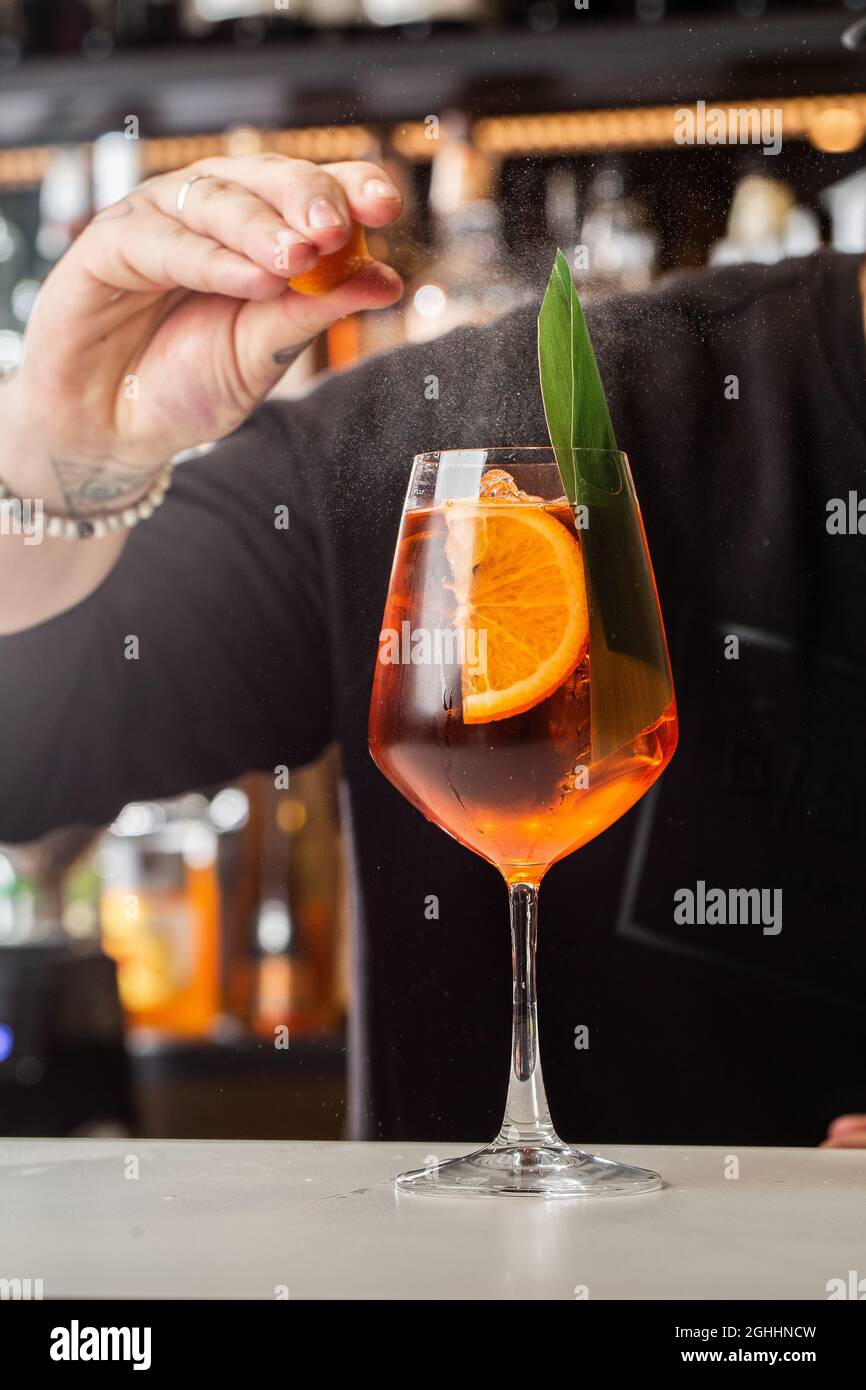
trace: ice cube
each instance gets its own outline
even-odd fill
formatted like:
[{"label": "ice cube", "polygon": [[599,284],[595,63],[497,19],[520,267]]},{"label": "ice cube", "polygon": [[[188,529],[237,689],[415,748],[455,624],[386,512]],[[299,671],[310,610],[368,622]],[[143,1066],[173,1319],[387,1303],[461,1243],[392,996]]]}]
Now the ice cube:
[{"label": "ice cube", "polygon": [[482,476],[479,486],[479,500],[485,501],[542,503],[543,499],[526,493],[518,488],[512,476],[506,470],[497,468],[488,471]]},{"label": "ice cube", "polygon": [[506,470],[497,468],[487,472],[482,476],[479,486],[479,499],[501,499],[505,498],[515,500],[519,499],[520,493],[513,478]]}]

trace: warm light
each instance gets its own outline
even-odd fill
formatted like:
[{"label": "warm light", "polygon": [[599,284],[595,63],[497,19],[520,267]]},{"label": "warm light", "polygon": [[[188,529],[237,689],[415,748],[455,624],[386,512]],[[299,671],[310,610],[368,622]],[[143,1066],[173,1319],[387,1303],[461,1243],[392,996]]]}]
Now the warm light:
[{"label": "warm light", "polygon": [[269,900],[262,903],[257,922],[257,938],[259,947],[265,954],[278,954],[284,952],[288,946],[291,938],[291,921],[286,905],[278,900]]},{"label": "warm light", "polygon": [[429,10],[424,0],[362,0],[363,9],[372,23],[383,27],[393,25],[407,24],[423,20],[429,17]]},{"label": "warm light", "polygon": [[807,128],[808,136],[811,142],[818,150],[828,153],[840,153],[853,150],[859,147],[863,140],[866,126],[862,115],[856,111],[845,107],[832,107],[826,109],[811,120]]},{"label": "warm light", "polygon": [[280,829],[286,834],[297,833],[305,825],[307,818],[306,806],[299,800],[292,798],[286,798],[281,801],[277,808],[276,815],[276,820]]},{"label": "warm light", "polygon": [[120,812],[110,829],[113,834],[120,836],[139,836],[153,833],[165,826],[166,816],[164,809],[156,803],[128,803]]},{"label": "warm light", "polygon": [[225,151],[228,156],[234,157],[247,156],[257,154],[262,150],[263,140],[261,132],[251,127],[243,126],[238,126],[226,132]]},{"label": "warm light", "polygon": [[64,929],[69,936],[78,939],[86,939],[94,934],[98,926],[97,914],[91,904],[83,900],[78,900],[66,904],[63,909],[62,921]]},{"label": "warm light", "polygon": [[[344,160],[359,160],[375,157],[376,143],[374,135],[361,125],[302,128],[279,131],[257,129],[247,126],[235,127],[220,135],[204,135],[160,138],[140,141],[143,169],[149,174],[170,171],[203,158],[229,154],[272,152],[316,162],[334,162]],[[3,152],[0,152],[0,183],[2,183]]]},{"label": "warm light", "polygon": [[216,837],[209,827],[198,822],[193,822],[184,827],[182,854],[184,863],[189,869],[201,871],[210,867],[216,858]]},{"label": "warm light", "polygon": [[247,795],[239,788],[230,787],[222,790],[212,800],[209,810],[209,818],[217,830],[222,832],[241,829],[247,822],[249,817],[249,801]]},{"label": "warm light", "polygon": [[[499,157],[578,153],[604,149],[646,149],[675,146],[676,105],[483,118],[475,123],[471,132],[472,143],[483,153]],[[360,124],[275,130],[240,127],[222,133],[158,138],[138,141],[143,176],[174,170],[199,159],[255,149],[318,162],[377,158],[378,135]],[[822,152],[834,153],[857,148],[866,136],[866,95],[825,94],[821,96],[754,99],[747,105],[781,111],[784,140],[809,139]],[[57,150],[47,145],[0,150],[0,189],[38,186]],[[395,151],[410,160],[430,161],[440,146],[425,122],[405,122],[390,129],[390,141]],[[707,105],[731,106],[729,101],[716,103],[708,97]]]},{"label": "warm light", "polygon": [[431,159],[439,147],[439,141],[429,138],[427,126],[420,122],[410,122],[395,128],[392,132],[392,143],[395,151],[405,158],[422,161]]},{"label": "warm light", "polygon": [[447,306],[447,297],[444,291],[437,285],[429,284],[420,287],[415,293],[413,299],[413,306],[420,317],[427,320],[431,320],[439,317],[444,313]]},{"label": "warm light", "polygon": [[100,879],[110,881],[116,879],[122,870],[124,863],[123,855],[119,849],[109,843],[102,843],[93,854],[91,861],[92,870]]}]

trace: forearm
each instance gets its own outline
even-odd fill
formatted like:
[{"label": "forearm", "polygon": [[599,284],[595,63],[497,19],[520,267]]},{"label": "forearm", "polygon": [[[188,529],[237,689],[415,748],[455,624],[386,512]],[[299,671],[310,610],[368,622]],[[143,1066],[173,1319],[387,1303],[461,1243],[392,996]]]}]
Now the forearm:
[{"label": "forearm", "polygon": [[66,456],[58,457],[29,420],[13,381],[6,382],[0,395],[3,425],[0,441],[0,477],[9,495],[0,506],[0,635],[17,632],[43,622],[82,601],[100,585],[117,563],[128,533],[126,528],[101,536],[71,541],[47,536],[47,516],[70,516],[91,522],[110,511],[134,504],[147,492],[151,478],[125,467],[122,459],[105,454],[88,453],[87,448],[57,450]]}]

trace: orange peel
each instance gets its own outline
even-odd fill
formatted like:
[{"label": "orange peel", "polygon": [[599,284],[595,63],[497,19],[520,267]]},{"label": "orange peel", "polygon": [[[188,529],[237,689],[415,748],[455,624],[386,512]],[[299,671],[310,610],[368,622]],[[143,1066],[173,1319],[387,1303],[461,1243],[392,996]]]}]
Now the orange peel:
[{"label": "orange peel", "polygon": [[316,264],[309,270],[290,279],[288,283],[293,290],[308,296],[318,296],[326,294],[337,287],[366,265],[373,263],[367,247],[364,229],[359,223],[353,222],[351,235],[345,246],[330,254],[321,256]]}]

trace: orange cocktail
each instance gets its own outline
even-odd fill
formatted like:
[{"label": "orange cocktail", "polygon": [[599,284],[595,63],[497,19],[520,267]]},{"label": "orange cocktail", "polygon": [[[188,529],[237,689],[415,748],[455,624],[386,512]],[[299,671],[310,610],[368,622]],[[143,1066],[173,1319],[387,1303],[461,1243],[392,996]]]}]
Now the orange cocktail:
[{"label": "orange cocktail", "polygon": [[520,495],[507,474],[490,482],[487,474],[477,501],[451,501],[407,511],[404,517],[384,620],[371,709],[370,747],[377,764],[412,803],[437,824],[513,878],[538,880],[550,865],[606,829],[637,801],[666,765],[676,742],[675,710],[672,700],[651,727],[640,729],[622,748],[594,763],[591,746],[592,659],[580,536],[569,504]]}]

